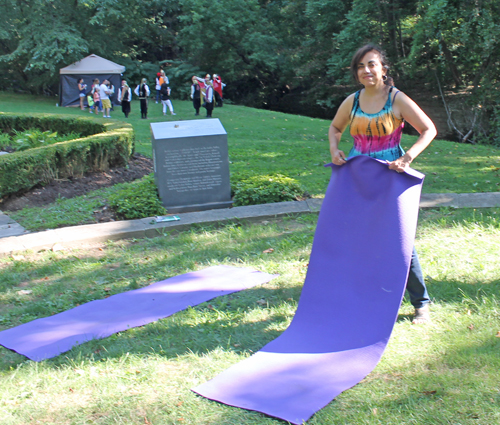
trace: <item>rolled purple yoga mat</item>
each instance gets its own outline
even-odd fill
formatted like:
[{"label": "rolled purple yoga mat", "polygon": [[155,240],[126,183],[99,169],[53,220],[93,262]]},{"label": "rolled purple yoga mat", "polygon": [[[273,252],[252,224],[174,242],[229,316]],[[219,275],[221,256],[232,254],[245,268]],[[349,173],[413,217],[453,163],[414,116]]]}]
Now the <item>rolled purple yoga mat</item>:
[{"label": "rolled purple yoga mat", "polygon": [[39,361],[59,355],[75,346],[94,339],[100,339],[130,328],[144,325],[169,316],[190,306],[194,306],[219,296],[250,288],[269,281],[277,276],[245,268],[226,266],[215,266],[200,271],[192,272],[170,278],[139,289],[118,294],[103,300],[93,301],[56,315],[40,319],[0,332],[0,344],[35,361]]},{"label": "rolled purple yoga mat", "polygon": [[288,329],[254,355],[230,368],[210,381],[197,387],[193,391],[207,398],[230,405],[260,412],[300,425],[342,392],[358,383],[373,370],[380,359],[391,334],[405,289],[414,242],[423,174],[413,170],[400,174],[388,169],[387,164],[365,156],[356,156],[341,167],[332,165],[332,175],[319,216],[307,275],[296,313]]}]

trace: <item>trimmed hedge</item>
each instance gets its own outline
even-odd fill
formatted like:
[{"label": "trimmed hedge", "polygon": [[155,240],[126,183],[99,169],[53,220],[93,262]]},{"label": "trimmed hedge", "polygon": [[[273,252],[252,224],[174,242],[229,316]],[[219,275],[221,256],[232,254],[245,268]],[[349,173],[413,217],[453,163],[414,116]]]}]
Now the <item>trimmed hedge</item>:
[{"label": "trimmed hedge", "polygon": [[35,114],[29,115],[9,113],[0,113],[0,128],[2,131],[13,135],[13,130],[20,132],[35,128],[44,131],[58,132],[58,134],[67,134],[73,132],[77,133],[84,137],[90,136],[105,131],[104,124],[90,118],[78,117],[71,117],[53,114]]},{"label": "trimmed hedge", "polygon": [[81,176],[87,172],[96,171],[103,171],[113,167],[126,165],[134,150],[134,131],[130,124],[120,122],[114,123],[99,123],[90,118],[78,117],[72,117],[50,114],[40,114],[26,115],[7,113],[0,113],[0,129],[5,132],[11,133],[13,129],[21,131],[33,128],[55,131],[62,134],[74,132],[87,136],[81,138],[0,156],[0,197],[11,194],[28,190],[40,183],[44,184],[56,179]]}]

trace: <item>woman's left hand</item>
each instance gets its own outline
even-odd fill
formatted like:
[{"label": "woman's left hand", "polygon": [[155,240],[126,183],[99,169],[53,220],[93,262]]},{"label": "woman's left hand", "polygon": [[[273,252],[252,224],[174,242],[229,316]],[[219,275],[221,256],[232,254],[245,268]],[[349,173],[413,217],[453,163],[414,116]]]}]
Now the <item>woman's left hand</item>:
[{"label": "woman's left hand", "polygon": [[390,162],[389,163],[389,169],[393,170],[399,173],[405,172],[409,167],[412,161],[411,157],[407,154],[404,155],[394,161]]}]

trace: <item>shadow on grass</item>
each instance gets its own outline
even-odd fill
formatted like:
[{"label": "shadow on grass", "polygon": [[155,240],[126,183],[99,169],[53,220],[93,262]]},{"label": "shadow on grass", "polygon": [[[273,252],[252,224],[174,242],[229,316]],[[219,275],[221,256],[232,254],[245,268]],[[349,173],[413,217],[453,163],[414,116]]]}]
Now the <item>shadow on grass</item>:
[{"label": "shadow on grass", "polygon": [[[312,228],[294,229],[293,234],[282,229],[271,229],[270,234],[254,236],[242,246],[240,242],[242,229],[232,224],[224,227],[236,237],[210,245],[210,240],[196,243],[195,234],[189,232],[171,239],[169,235],[155,240],[127,243],[106,254],[90,255],[82,258],[70,257],[58,259],[56,254],[48,254],[47,259],[34,264],[15,262],[4,267],[4,274],[3,291],[18,286],[22,281],[33,282],[22,289],[32,288],[36,296],[23,300],[21,295],[12,299],[12,315],[19,322],[5,328],[70,309],[80,304],[130,290],[189,271],[216,264],[237,264],[260,269],[270,267],[270,262],[303,261],[312,236]],[[217,298],[147,325],[116,334],[107,338],[86,343],[46,362],[55,366],[84,358],[98,360],[108,358],[118,358],[127,353],[139,355],[156,355],[172,358],[193,353],[204,354],[218,349],[251,354],[278,336],[287,327],[299,298],[303,278],[295,271],[295,283],[282,285],[278,288],[259,287]],[[429,284],[430,295],[442,304],[456,304],[471,309],[481,296],[492,297],[500,293],[500,280],[479,284],[465,282],[432,280]],[[0,370],[14,367],[25,361],[25,357],[0,349]],[[273,256],[261,254],[271,246],[277,248]],[[286,247],[287,258],[277,255],[281,247]],[[411,315],[401,314],[398,321],[411,319]],[[249,314],[255,314],[256,319],[248,320]]]},{"label": "shadow on grass", "polygon": [[[218,297],[193,307],[182,310],[166,318],[138,327],[119,332],[105,338],[86,342],[45,362],[55,367],[84,359],[98,360],[120,358],[127,353],[140,356],[151,355],[173,358],[194,353],[199,354],[206,354],[218,349],[240,353],[251,353],[257,351],[264,345],[277,337],[288,325],[293,313],[287,314],[286,311],[294,309],[295,305],[282,308],[284,296],[288,299],[298,299],[302,287],[298,285],[293,287],[273,289],[263,287],[253,288],[240,292]],[[7,370],[24,362],[26,358],[7,349],[0,348],[0,370]],[[257,319],[245,320],[246,314],[257,315]],[[268,306],[262,307],[262,300],[267,300]]]},{"label": "shadow on grass", "polygon": [[[303,253],[312,237],[311,230],[305,225],[303,229],[294,229],[293,236],[286,231],[271,229],[268,235],[257,235],[242,248],[238,241],[224,241],[213,247],[203,241],[195,245],[187,233],[170,241],[168,236],[147,241],[141,241],[143,245],[131,243],[122,249],[118,247],[106,255],[98,254],[80,258],[70,257],[59,259],[52,253],[47,253],[48,260],[33,262],[15,261],[3,268],[5,278],[0,294],[11,303],[0,310],[0,321],[4,329],[74,308],[81,304],[138,288],[190,271],[218,264],[232,264],[256,269],[277,268],[277,262],[283,261],[283,256],[262,254],[269,246],[286,247],[289,258],[296,262],[302,261]],[[279,334],[293,315],[278,312],[293,309],[299,296],[302,282],[299,277],[296,284],[288,282],[276,289],[260,287],[220,297],[180,312],[171,317],[100,340],[88,342],[48,362],[57,365],[81,357],[98,359],[119,357],[125,353],[144,354],[154,353],[167,357],[173,357],[193,352],[206,353],[219,348],[236,352],[256,350]],[[24,357],[0,348],[0,369],[9,369],[25,361]],[[247,314],[253,314],[257,318],[250,323],[240,320]],[[31,295],[21,295],[22,291],[32,291]],[[235,227],[235,235],[240,231]]]},{"label": "shadow on grass", "polygon": [[[171,316],[146,325],[118,333],[104,339],[90,341],[47,361],[56,366],[83,359],[97,360],[119,358],[127,353],[139,356],[149,355],[173,358],[194,353],[199,355],[206,354],[219,349],[228,352],[252,354],[277,337],[286,329],[294,313],[295,303],[299,298],[302,284],[274,289],[259,287],[219,297],[181,311]],[[475,285],[460,285],[467,289],[444,302],[457,305],[465,310],[472,309],[480,303],[479,296],[494,297],[500,287],[500,279],[480,288]],[[24,360],[23,356],[13,354],[5,357],[4,365],[15,366]],[[434,281],[432,287],[445,286],[445,293],[449,295],[449,287],[456,287],[458,282],[438,282]],[[397,321],[411,320],[413,314],[399,314]],[[251,320],[248,317],[256,313],[256,318]],[[267,304],[264,308],[263,299]]]}]

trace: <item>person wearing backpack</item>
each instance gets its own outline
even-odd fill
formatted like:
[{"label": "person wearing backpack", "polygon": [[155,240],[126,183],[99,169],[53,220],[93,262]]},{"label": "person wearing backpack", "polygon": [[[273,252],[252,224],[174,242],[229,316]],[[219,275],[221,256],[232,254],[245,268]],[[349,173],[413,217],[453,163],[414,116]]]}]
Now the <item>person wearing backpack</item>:
[{"label": "person wearing backpack", "polygon": [[161,86],[160,92],[161,98],[161,102],[163,106],[163,116],[167,115],[166,111],[167,109],[167,105],[172,115],[176,115],[174,111],[172,103],[170,99],[170,93],[171,91],[166,82],[162,82],[164,83]]}]

